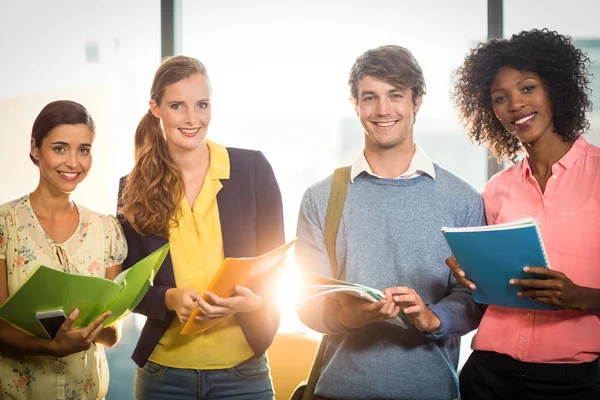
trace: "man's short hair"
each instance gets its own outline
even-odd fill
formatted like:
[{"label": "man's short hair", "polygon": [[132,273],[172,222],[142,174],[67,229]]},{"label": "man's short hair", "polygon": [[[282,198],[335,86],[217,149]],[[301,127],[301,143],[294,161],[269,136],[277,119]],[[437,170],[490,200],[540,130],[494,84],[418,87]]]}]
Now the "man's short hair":
[{"label": "man's short hair", "polygon": [[413,102],[425,93],[426,86],[422,70],[418,63],[409,50],[403,47],[394,45],[386,45],[374,49],[368,50],[357,58],[351,70],[349,77],[349,83],[352,101],[357,104],[358,95],[357,82],[365,76],[369,76],[388,83],[399,88],[409,88],[412,90]]}]

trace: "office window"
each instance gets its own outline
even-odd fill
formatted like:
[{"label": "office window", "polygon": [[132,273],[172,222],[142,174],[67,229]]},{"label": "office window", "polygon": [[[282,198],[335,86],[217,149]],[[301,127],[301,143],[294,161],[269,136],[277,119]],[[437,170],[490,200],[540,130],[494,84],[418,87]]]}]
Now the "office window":
[{"label": "office window", "polygon": [[115,213],[118,178],[129,170],[133,164],[133,137],[137,123],[148,107],[149,89],[154,71],[160,59],[160,2],[139,0],[123,2],[115,0],[58,0],[50,2],[29,1],[3,3],[0,7],[0,45],[3,55],[0,65],[0,118],[4,123],[0,131],[0,148],[11,150],[2,154],[2,162],[18,172],[4,176],[0,202],[9,201],[33,190],[38,182],[38,170],[29,159],[29,138],[33,121],[43,106],[54,100],[67,99],[80,102],[89,110],[97,125],[93,164],[90,174],[74,194],[73,198],[89,208],[106,213]]}]

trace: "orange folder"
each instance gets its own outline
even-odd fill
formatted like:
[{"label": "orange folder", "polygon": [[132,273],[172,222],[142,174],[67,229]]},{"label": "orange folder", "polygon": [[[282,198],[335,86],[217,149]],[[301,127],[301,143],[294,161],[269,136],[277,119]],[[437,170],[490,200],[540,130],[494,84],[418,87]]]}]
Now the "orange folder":
[{"label": "orange folder", "polygon": [[[224,260],[206,289],[220,297],[228,297],[232,295],[237,285],[245,286],[250,282],[260,277],[274,268],[285,256],[288,249],[296,242],[297,238],[261,256],[248,258],[225,258]],[[195,308],[180,334],[191,334],[203,332],[219,321],[219,319],[200,321],[196,321],[195,317],[201,315],[200,310]],[[209,298],[204,293],[201,298],[210,303]]]}]

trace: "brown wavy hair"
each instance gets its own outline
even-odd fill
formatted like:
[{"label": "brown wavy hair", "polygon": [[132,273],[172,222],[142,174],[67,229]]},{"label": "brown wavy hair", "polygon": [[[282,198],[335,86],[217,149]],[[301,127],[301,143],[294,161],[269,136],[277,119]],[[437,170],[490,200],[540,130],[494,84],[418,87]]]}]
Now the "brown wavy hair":
[{"label": "brown wavy hair", "polygon": [[353,104],[357,104],[358,98],[358,93],[357,84],[359,80],[367,76],[386,82],[396,87],[403,88],[408,88],[412,90],[413,103],[416,104],[417,98],[424,95],[426,91],[426,87],[422,69],[410,51],[403,47],[395,45],[385,45],[365,52],[357,58],[350,72],[348,82],[351,94],[351,100]]},{"label": "brown wavy hair", "polygon": [[[143,116],[136,130],[135,137],[135,164],[127,179],[121,195],[121,206],[119,212],[140,235],[156,235],[168,238],[170,221],[176,222],[183,190],[181,172],[170,157],[166,140],[160,125],[160,119],[155,117],[149,109],[147,114]],[[207,76],[206,67],[197,59],[184,56],[175,56],[164,59],[155,74],[151,88],[150,97],[160,106],[166,87],[198,73]]]}]

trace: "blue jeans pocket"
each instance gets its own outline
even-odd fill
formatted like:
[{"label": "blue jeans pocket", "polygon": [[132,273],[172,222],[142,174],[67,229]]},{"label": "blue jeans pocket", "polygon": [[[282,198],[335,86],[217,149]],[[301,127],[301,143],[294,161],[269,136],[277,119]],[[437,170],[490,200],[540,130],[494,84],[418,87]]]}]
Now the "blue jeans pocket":
[{"label": "blue jeans pocket", "polygon": [[138,375],[143,378],[145,377],[150,378],[156,378],[162,376],[164,372],[165,367],[161,365],[154,363],[148,360],[142,368],[138,367]]},{"label": "blue jeans pocket", "polygon": [[241,363],[236,366],[229,369],[230,372],[235,376],[244,379],[263,379],[269,376],[269,369],[266,357],[263,355],[258,357],[254,356],[247,360]]}]

